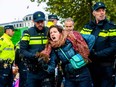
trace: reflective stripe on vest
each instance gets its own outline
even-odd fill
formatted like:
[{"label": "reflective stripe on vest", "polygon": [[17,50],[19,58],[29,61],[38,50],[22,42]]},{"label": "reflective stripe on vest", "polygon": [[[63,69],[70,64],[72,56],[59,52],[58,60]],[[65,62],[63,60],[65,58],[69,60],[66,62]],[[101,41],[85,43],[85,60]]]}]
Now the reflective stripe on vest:
[{"label": "reflective stripe on vest", "polygon": [[22,40],[24,40],[29,41],[30,39],[30,35],[25,33],[23,37],[22,36]]},{"label": "reflective stripe on vest", "polygon": [[[30,35],[26,33],[25,35],[24,33],[24,37],[23,35],[22,40],[29,41],[30,46],[31,45],[38,44],[46,44],[47,42],[47,36],[42,36],[30,37]],[[43,34],[44,34],[44,33],[43,32]]]},{"label": "reflective stripe on vest", "polygon": [[5,48],[2,50],[15,50],[12,48]]},{"label": "reflective stripe on vest", "polygon": [[[109,31],[107,30],[100,30],[99,35],[97,36],[105,37],[112,36],[116,36],[116,29],[109,29]],[[82,28],[84,29],[79,33],[84,34],[91,34],[92,30],[86,28]]]},{"label": "reflective stripe on vest", "polygon": [[112,31],[110,28],[109,32],[109,36],[116,36],[116,29],[112,29]]},{"label": "reflective stripe on vest", "polygon": [[91,34],[92,30],[85,28],[83,28],[83,31],[82,29],[80,33],[83,34]]},{"label": "reflective stripe on vest", "polygon": [[29,45],[30,43],[30,45],[39,44],[46,44],[47,42],[47,37],[43,36],[40,36],[36,37],[30,37]]},{"label": "reflective stripe on vest", "polygon": [[112,36],[116,36],[116,29],[109,29],[109,31],[105,30],[101,30],[98,36],[105,37]]}]

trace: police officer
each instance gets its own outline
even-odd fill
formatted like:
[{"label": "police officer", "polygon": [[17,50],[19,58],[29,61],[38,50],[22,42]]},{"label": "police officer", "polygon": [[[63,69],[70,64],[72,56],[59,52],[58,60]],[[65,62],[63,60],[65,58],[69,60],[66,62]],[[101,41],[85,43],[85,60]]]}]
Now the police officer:
[{"label": "police officer", "polygon": [[48,18],[47,27],[49,27],[53,25],[57,25],[57,23],[59,19],[57,16],[58,15],[55,15],[51,14],[53,15],[48,15]]},{"label": "police officer", "polygon": [[93,81],[93,83],[94,87],[112,87],[112,80],[113,68],[114,56],[116,53],[115,49],[116,47],[116,25],[106,19],[106,7],[104,3],[102,2],[97,2],[93,7],[93,15],[95,18],[95,20],[90,22],[91,23],[86,24],[82,31],[81,32],[81,33],[86,34],[93,34],[95,37],[95,42],[94,46],[90,55],[91,61],[92,59],[92,64],[89,65],[89,66],[91,73]]},{"label": "police officer", "polygon": [[[22,38],[20,42],[20,49],[21,55],[22,53],[25,59],[26,57],[27,62],[27,66],[29,70],[27,73],[27,76],[26,87],[51,87],[49,81],[48,74],[41,66],[38,62],[38,58],[37,53],[42,51],[45,47],[45,45],[47,41],[47,34],[48,28],[44,26],[45,16],[45,14],[43,12],[39,11],[38,11],[34,13],[33,16],[34,27],[32,27],[27,30],[23,32],[23,34]],[[45,82],[46,84],[43,83]],[[46,83],[47,82],[49,83]]]},{"label": "police officer", "polygon": [[0,38],[0,87],[12,87],[13,77],[12,70],[12,66],[15,56],[14,46],[11,40],[11,36],[12,37],[14,33],[14,29],[13,25],[7,25],[5,26],[4,27],[4,33]]}]

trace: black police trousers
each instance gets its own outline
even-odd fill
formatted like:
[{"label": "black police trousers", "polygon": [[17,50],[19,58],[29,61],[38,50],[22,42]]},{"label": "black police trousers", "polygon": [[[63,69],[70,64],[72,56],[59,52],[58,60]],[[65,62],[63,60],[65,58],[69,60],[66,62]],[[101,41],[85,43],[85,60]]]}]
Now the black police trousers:
[{"label": "black police trousers", "polygon": [[1,67],[0,68],[0,87],[12,87],[13,81],[12,67],[11,66],[9,67],[5,67],[7,68]]}]

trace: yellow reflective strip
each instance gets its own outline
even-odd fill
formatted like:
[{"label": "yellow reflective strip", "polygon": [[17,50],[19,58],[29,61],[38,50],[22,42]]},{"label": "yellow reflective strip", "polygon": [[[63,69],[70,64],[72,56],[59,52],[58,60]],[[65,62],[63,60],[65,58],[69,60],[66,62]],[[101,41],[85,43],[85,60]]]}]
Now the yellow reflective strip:
[{"label": "yellow reflective strip", "polygon": [[91,32],[92,30],[87,28],[83,28],[84,31],[88,31]]},{"label": "yellow reflective strip", "polygon": [[116,36],[116,29],[110,29],[109,32],[105,30],[101,30],[103,31],[99,33],[99,36],[105,37],[110,36]]},{"label": "yellow reflective strip", "polygon": [[27,36],[24,36],[24,38],[23,36],[21,40],[24,40],[29,41],[31,39]]},{"label": "yellow reflective strip", "polygon": [[84,34],[91,34],[91,32],[88,32],[83,30],[79,33]]},{"label": "yellow reflective strip", "polygon": [[110,29],[109,32],[116,32],[116,29]]},{"label": "yellow reflective strip", "polygon": [[42,37],[30,37],[30,39],[37,39]]},{"label": "yellow reflective strip", "polygon": [[116,36],[116,32],[109,32],[109,36]]},{"label": "yellow reflective strip", "polygon": [[83,34],[91,34],[92,30],[85,28],[83,28],[83,31],[82,29],[80,33]]},{"label": "yellow reflective strip", "polygon": [[43,38],[43,39],[48,37],[46,36],[39,36],[37,37],[30,37],[30,39],[38,39]]},{"label": "yellow reflective strip", "polygon": [[30,40],[29,42],[30,46],[32,44],[46,44],[47,43],[47,39],[43,40]]},{"label": "yellow reflective strip", "polygon": [[116,36],[116,29],[110,29],[109,32],[109,36]]},{"label": "yellow reflective strip", "polygon": [[102,32],[100,32],[98,36],[105,37],[107,37],[109,33],[107,32],[108,33]]},{"label": "yellow reflective strip", "polygon": [[16,46],[17,49],[21,48],[18,46],[20,45]]},{"label": "yellow reflective strip", "polygon": [[30,36],[27,34],[25,34],[22,38],[21,40],[25,40],[29,41],[30,40]]},{"label": "yellow reflective strip", "polygon": [[21,40],[24,40],[29,41],[30,39],[30,35],[26,33],[25,33],[22,38]]},{"label": "yellow reflective strip", "polygon": [[46,44],[47,42],[47,40],[43,40],[43,44]]},{"label": "yellow reflective strip", "polygon": [[25,33],[24,36],[31,36],[29,34]]},{"label": "yellow reflective strip", "polygon": [[42,44],[42,41],[40,40],[31,40],[30,39],[29,44]]}]

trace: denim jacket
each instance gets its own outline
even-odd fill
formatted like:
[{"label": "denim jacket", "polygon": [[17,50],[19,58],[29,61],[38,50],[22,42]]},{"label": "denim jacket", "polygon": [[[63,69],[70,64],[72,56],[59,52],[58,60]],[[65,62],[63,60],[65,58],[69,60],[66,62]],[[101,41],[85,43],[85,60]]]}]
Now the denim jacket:
[{"label": "denim jacket", "polygon": [[[50,61],[49,63],[50,65],[48,69],[48,71],[49,73],[53,71],[54,70],[56,65],[57,65],[57,62],[55,61],[60,60],[62,61],[62,68],[64,72],[72,72],[74,70],[72,66],[70,64],[66,57],[64,55],[59,48],[54,48],[56,49],[52,49],[52,51],[50,55],[51,60]],[[64,52],[69,59],[77,53],[74,49],[72,44],[71,41],[67,40],[66,41],[64,45],[60,47]],[[90,50],[91,50],[94,44],[95,38],[93,36],[89,35],[82,35],[83,37],[86,41],[88,45]]]},{"label": "denim jacket", "polygon": [[[49,65],[51,66],[48,67],[48,71],[49,73],[53,71],[53,69],[55,69],[56,64],[57,66],[57,62],[55,61],[60,60],[62,61],[62,64],[64,67],[61,68],[66,71],[67,72],[68,72],[67,69],[69,69],[69,68],[73,70],[73,69],[74,68],[70,67],[69,62],[59,48],[54,48],[56,49],[52,49],[52,51],[50,55],[51,61],[50,59]],[[72,43],[68,40],[67,39],[64,45],[60,47],[62,49],[69,59],[76,54],[75,49],[74,51]],[[67,66],[68,64],[68,67],[65,66]]]},{"label": "denim jacket", "polygon": [[92,35],[86,34],[81,34],[84,39],[86,42],[88,46],[90,51],[91,51],[95,42],[95,36],[91,34]]}]

